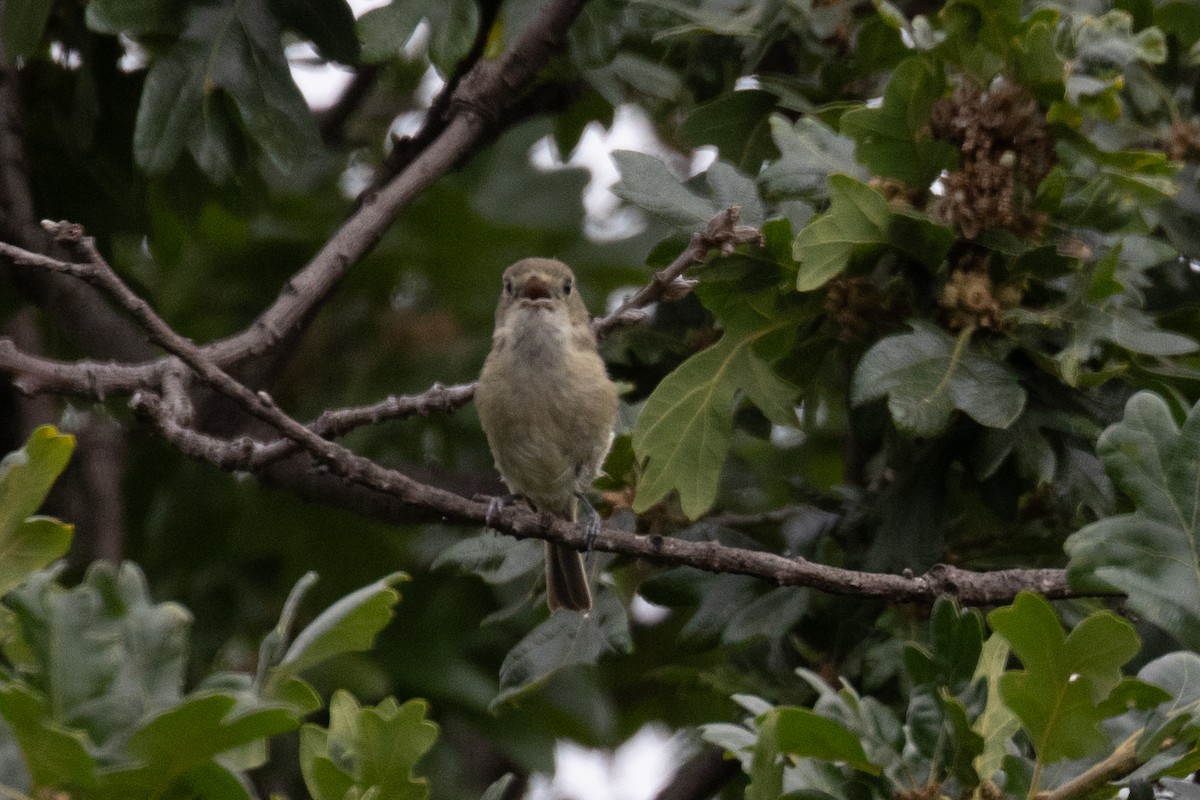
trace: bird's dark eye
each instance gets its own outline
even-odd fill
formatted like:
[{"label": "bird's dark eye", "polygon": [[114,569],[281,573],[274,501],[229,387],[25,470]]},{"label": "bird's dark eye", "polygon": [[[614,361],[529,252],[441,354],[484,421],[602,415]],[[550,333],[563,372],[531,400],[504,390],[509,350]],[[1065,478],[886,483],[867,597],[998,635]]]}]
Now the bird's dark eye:
[{"label": "bird's dark eye", "polygon": [[513,294],[513,284],[511,280],[506,279],[504,282],[504,291],[508,294]]},{"label": "bird's dark eye", "polygon": [[564,296],[569,296],[572,290],[572,280],[568,278],[564,280],[563,287],[563,292]]}]

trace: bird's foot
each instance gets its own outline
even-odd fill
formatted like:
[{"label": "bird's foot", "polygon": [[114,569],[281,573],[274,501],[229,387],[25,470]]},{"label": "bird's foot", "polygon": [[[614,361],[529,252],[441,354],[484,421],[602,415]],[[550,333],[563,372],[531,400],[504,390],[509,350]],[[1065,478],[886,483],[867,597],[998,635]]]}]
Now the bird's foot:
[{"label": "bird's foot", "polygon": [[493,529],[493,521],[503,510],[503,509],[517,500],[519,496],[514,494],[507,494],[505,495],[492,497],[489,501],[485,517],[485,527],[489,529]]},{"label": "bird's foot", "polygon": [[589,562],[597,539],[602,527],[602,519],[583,492],[577,492],[576,496],[586,511],[586,520],[584,524],[585,542],[585,560]]}]

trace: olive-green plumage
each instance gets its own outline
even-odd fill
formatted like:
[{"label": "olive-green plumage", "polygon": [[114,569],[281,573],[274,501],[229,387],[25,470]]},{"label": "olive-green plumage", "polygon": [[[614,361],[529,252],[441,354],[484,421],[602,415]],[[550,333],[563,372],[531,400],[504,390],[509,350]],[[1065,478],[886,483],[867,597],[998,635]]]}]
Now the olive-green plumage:
[{"label": "olive-green plumage", "polygon": [[[535,508],[573,521],[576,516],[576,494],[587,490],[600,470],[612,440],[617,411],[617,392],[599,355],[586,308],[576,288],[573,272],[565,265],[552,259],[530,258],[516,262],[504,272],[492,345],[478,382],[474,401],[497,467],[510,492],[528,499]],[[592,602],[581,555],[572,549],[547,543],[547,600],[552,609],[588,610]]]}]

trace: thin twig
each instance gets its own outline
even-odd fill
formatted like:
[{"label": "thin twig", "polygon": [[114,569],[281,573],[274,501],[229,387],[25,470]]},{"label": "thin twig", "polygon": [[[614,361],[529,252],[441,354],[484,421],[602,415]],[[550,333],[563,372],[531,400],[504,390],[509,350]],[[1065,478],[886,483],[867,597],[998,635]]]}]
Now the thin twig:
[{"label": "thin twig", "polygon": [[[1035,796],[1036,800],[1069,800],[1073,798],[1093,795],[1097,789],[1129,775],[1145,763],[1138,757],[1135,738],[1131,737],[1122,743],[1108,756],[1083,772],[1052,790],[1038,792]],[[1168,740],[1162,743],[1161,751],[1167,749],[1176,743],[1172,740]]]},{"label": "thin twig", "polygon": [[[349,270],[373,249],[400,210],[487,138],[506,107],[526,88],[553,51],[558,48],[587,0],[552,0],[511,49],[496,61],[481,60],[466,74],[453,94],[453,116],[443,130],[403,171],[357,209],[310,261],[287,281],[272,304],[244,331],[205,346],[202,355],[211,364],[226,370],[275,347],[306,321]],[[134,364],[104,364],[88,362],[74,375],[58,370],[56,383],[65,393],[107,395],[157,387],[169,362],[163,358]]]},{"label": "thin twig", "polygon": [[736,206],[717,213],[709,222],[704,231],[693,234],[688,245],[669,266],[654,274],[649,284],[625,300],[619,307],[609,314],[593,321],[593,330],[602,338],[619,325],[639,321],[641,310],[654,303],[664,299],[677,299],[690,291],[692,284],[684,279],[683,275],[690,267],[703,262],[708,252],[713,249],[719,249],[725,254],[731,253],[736,245],[761,241],[762,235],[755,227],[739,226],[740,211]]}]

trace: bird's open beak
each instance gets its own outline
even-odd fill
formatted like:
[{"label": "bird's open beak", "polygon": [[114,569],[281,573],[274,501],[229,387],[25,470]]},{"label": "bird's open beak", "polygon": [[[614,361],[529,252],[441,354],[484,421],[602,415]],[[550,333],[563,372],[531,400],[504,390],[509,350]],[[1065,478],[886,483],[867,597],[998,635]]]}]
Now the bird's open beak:
[{"label": "bird's open beak", "polygon": [[532,276],[521,285],[518,291],[519,298],[532,301],[552,299],[551,293],[549,287],[543,280],[536,276]]}]

